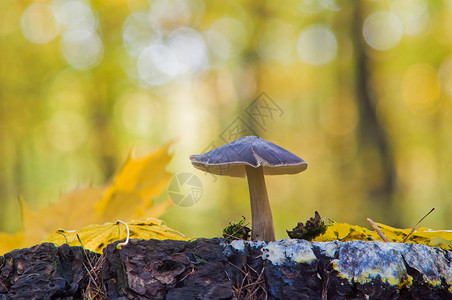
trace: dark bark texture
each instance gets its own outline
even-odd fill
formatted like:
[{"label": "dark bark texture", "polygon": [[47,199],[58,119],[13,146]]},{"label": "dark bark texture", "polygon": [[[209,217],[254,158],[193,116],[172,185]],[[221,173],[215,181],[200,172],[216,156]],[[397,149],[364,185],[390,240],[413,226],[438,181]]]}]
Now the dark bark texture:
[{"label": "dark bark texture", "polygon": [[31,248],[12,251],[0,258],[0,299],[82,299],[90,297],[96,299],[452,299],[451,289],[452,275],[451,252],[421,245],[355,241],[347,242],[310,243],[303,240],[284,240],[270,243],[235,241],[230,244],[221,239],[199,239],[192,242],[148,240],[133,240],[121,249],[116,248],[117,243],[109,244],[102,255],[84,251],[81,247],[55,246],[51,244],[38,245]]}]

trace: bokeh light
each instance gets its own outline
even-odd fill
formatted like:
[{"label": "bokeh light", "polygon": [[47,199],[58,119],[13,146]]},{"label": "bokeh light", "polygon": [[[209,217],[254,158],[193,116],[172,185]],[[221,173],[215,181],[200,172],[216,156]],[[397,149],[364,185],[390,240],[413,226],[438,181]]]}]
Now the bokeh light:
[{"label": "bokeh light", "polygon": [[385,51],[394,48],[401,40],[403,36],[403,25],[398,16],[392,12],[386,11],[377,11],[368,16],[365,20],[363,26],[363,34],[364,38],[368,45],[377,50]]},{"label": "bokeh light", "polygon": [[178,68],[177,72],[180,76],[188,73],[192,74],[204,68],[207,68],[207,48],[203,37],[200,33],[193,29],[188,27],[180,27],[171,32],[168,37],[168,45],[176,55],[178,64]]},{"label": "bokeh light", "polygon": [[424,0],[392,0],[388,2],[392,12],[394,12],[400,19],[403,25],[404,34],[409,35],[415,35],[420,33],[426,28],[428,24],[430,19],[428,7],[428,1]]},{"label": "bokeh light", "polygon": [[52,6],[55,8],[56,14],[56,18],[61,25],[67,30],[73,30],[77,29],[90,31],[94,31],[97,25],[97,21],[91,8],[91,7],[84,2],[75,0],[66,1],[64,0],[55,0]]},{"label": "bokeh light", "polygon": [[30,42],[38,44],[44,44],[50,42],[56,38],[60,31],[59,24],[55,18],[55,14],[54,10],[51,5],[43,3],[34,3],[29,6],[24,12],[21,19],[21,27],[23,35],[27,38]]},{"label": "bokeh light", "polygon": [[335,11],[340,10],[340,7],[335,0],[302,0],[298,2],[297,8],[304,13],[309,14],[316,14],[321,12],[326,9],[327,10]]},{"label": "bokeh light", "polygon": [[74,0],[56,0],[50,4],[39,3],[31,4],[25,11],[22,17],[21,24],[22,31],[25,37],[33,43],[42,44],[47,43],[55,39],[59,34],[61,35],[60,48],[63,57],[73,68],[77,69],[86,70],[95,67],[101,60],[103,56],[103,43],[96,31],[97,25],[97,19],[89,5],[85,2]]},{"label": "bokeh light", "polygon": [[[35,0],[25,1],[1,0],[0,5],[1,70],[0,75],[0,158],[0,191],[0,228],[6,222],[4,206],[23,194],[25,199],[41,204],[55,201],[59,192],[90,181],[91,171],[100,183],[112,176],[132,148],[151,150],[171,139],[177,140],[172,147],[174,157],[168,169],[173,172],[195,172],[187,156],[205,150],[210,144],[223,145],[229,125],[239,117],[256,133],[293,151],[308,161],[309,169],[303,174],[269,180],[276,219],[287,228],[278,226],[279,237],[284,237],[285,229],[309,218],[315,210],[338,221],[365,225],[367,217],[396,226],[412,226],[430,199],[437,199],[444,216],[450,213],[449,191],[452,138],[450,127],[452,120],[452,3],[448,2],[420,0],[355,1],[319,0],[300,0],[288,3],[190,0],[121,0],[109,1],[73,0]],[[175,206],[161,218],[190,236],[214,236],[221,232],[221,227],[249,212],[246,182],[223,177],[213,182],[212,176],[196,173],[205,180],[205,196],[196,207],[181,210]],[[281,116],[266,119],[265,126],[252,120],[245,108],[263,91],[284,111]],[[452,226],[452,218],[432,219],[441,226]],[[411,206],[408,210],[398,209],[405,205]]]},{"label": "bokeh light", "polygon": [[175,22],[184,24],[188,22],[191,16],[191,12],[189,8],[188,4],[186,0],[156,0],[154,1],[150,1],[151,5],[150,9],[151,19],[158,22],[165,23]]},{"label": "bokeh light", "polygon": [[[247,40],[248,35],[247,30],[242,22],[237,19],[229,17],[223,17],[216,20],[210,27],[211,31],[218,32],[224,36],[229,43],[230,47],[228,48],[230,49],[228,53],[233,57],[238,55],[245,48]],[[214,46],[216,49],[215,53],[222,52],[218,48],[218,46]]]},{"label": "bokeh light", "polygon": [[418,64],[410,67],[406,72],[403,79],[402,84],[403,97],[406,104],[413,113],[424,115],[429,114],[437,110],[438,108],[437,104],[439,99],[440,87],[435,70],[431,66],[424,64]]},{"label": "bokeh light", "polygon": [[62,34],[61,45],[62,54],[65,59],[70,65],[76,69],[86,70],[94,67],[99,63],[103,56],[103,45],[102,41],[96,32],[89,31],[85,29],[70,29],[72,30],[67,30]]},{"label": "bokeh light", "polygon": [[129,55],[133,57],[138,57],[142,52],[145,48],[161,39],[162,34],[161,33],[156,22],[152,22],[151,18],[149,13],[141,12],[136,12],[128,16],[123,25],[123,39],[124,45]]},{"label": "bokeh light", "polygon": [[194,29],[186,27],[182,27],[176,29],[169,34],[165,44],[153,44],[142,51],[137,61],[138,71],[142,79],[152,86],[158,86],[169,82],[178,76],[195,73],[202,69],[207,68],[207,48],[203,36]]},{"label": "bokeh light", "polygon": [[295,45],[297,38],[296,31],[293,25],[282,20],[275,19],[267,21],[266,28],[260,41],[259,48],[259,53],[263,59],[271,61],[277,61],[289,63],[294,62],[296,58],[296,49]]},{"label": "bokeh light", "polygon": [[178,75],[179,67],[176,53],[168,46],[161,44],[153,44],[142,51],[137,61],[138,72],[143,80],[151,86],[158,86],[167,83],[173,79]]},{"label": "bokeh light", "polygon": [[209,30],[204,32],[204,36],[209,52],[209,62],[211,66],[219,66],[226,62],[231,52],[231,46],[230,42],[225,35],[220,32],[213,30]]},{"label": "bokeh light", "polygon": [[299,55],[302,61],[308,64],[318,66],[329,63],[335,59],[337,52],[337,41],[333,32],[327,27],[321,24],[313,24],[303,29],[298,38],[297,47]]}]

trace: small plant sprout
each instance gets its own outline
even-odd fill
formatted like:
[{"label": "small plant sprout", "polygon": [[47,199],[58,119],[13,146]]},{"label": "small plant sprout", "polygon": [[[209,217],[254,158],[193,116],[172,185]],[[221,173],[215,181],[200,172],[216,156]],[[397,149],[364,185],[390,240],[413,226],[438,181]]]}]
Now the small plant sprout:
[{"label": "small plant sprout", "polygon": [[194,167],[212,174],[232,176],[233,177],[247,177],[250,195],[252,222],[252,240],[275,241],[275,236],[271,209],[265,183],[264,175],[272,175],[295,174],[306,170],[308,164],[302,159],[294,154],[275,144],[255,136],[246,136],[201,155],[195,155],[189,156]]}]

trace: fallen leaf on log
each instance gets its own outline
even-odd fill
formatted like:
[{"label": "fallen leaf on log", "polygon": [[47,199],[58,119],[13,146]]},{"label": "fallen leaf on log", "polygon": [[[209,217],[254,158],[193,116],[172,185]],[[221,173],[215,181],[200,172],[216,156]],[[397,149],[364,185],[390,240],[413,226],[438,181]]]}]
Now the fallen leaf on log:
[{"label": "fallen leaf on log", "polygon": [[[67,244],[71,246],[82,246],[86,249],[99,253],[109,244],[127,238],[127,228],[120,222],[114,223],[107,223],[100,225],[90,225],[74,231],[68,231],[60,230],[55,233],[48,235],[43,242],[53,243],[57,245]],[[182,240],[190,240],[187,237],[163,224],[163,221],[155,218],[148,218],[146,219],[127,222],[130,233],[130,238],[139,239],[154,239],[163,240],[167,239]],[[81,240],[83,245],[79,245]]]}]

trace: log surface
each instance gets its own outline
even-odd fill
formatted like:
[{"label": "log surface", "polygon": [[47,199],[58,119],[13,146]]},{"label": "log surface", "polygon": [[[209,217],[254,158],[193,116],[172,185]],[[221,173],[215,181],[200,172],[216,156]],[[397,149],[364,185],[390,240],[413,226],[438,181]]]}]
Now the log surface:
[{"label": "log surface", "polygon": [[222,239],[200,239],[190,242],[167,240],[133,240],[121,249],[116,248],[116,242],[107,246],[102,256],[76,247],[62,246],[57,248],[52,244],[43,244],[25,249],[15,250],[0,257],[0,299],[81,299],[95,295],[99,299],[320,299],[452,299],[452,252],[422,245],[357,241],[349,242],[338,242],[312,243],[302,240],[283,240],[269,243],[236,241],[229,243]]}]

